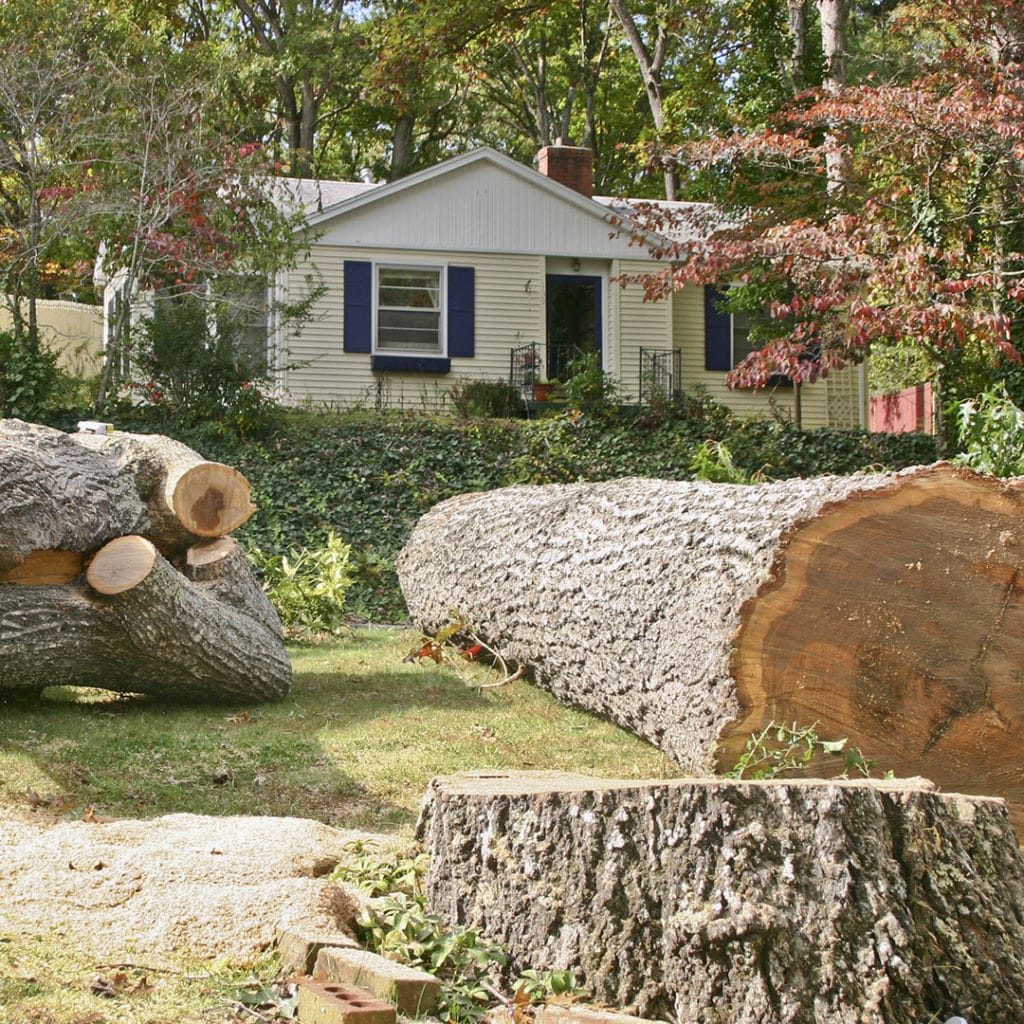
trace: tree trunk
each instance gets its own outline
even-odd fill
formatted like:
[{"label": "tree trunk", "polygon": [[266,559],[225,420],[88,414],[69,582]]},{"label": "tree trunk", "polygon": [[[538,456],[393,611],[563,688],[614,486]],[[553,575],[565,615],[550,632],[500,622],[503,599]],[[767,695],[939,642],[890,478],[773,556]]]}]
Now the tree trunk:
[{"label": "tree trunk", "polygon": [[482,931],[510,951],[509,978],[524,968],[574,970],[597,1000],[654,1018],[736,1024],[916,1024],[960,1014],[975,1022],[1012,1020],[1024,1003],[1024,865],[1002,801],[936,794],[922,780],[788,783],[675,780],[638,783],[527,772],[434,780],[418,828],[431,859],[426,885],[430,908],[445,919]]},{"label": "tree trunk", "polygon": [[942,464],[899,473],[793,480],[755,486],[645,480],[516,488],[450,498],[422,517],[397,564],[411,616],[430,634],[449,623],[455,608],[506,661],[531,667],[535,680],[562,700],[604,715],[653,742],[691,772],[726,770],[736,763],[749,736],[773,721],[813,725],[824,739],[842,738],[897,776],[923,775],[957,791],[1005,796],[1016,818],[1024,822],[1024,777],[1019,771],[1024,735],[1024,480],[996,481]]},{"label": "tree trunk", "polygon": [[414,135],[415,119],[415,114],[408,112],[397,114],[392,134],[392,153],[389,180],[394,181],[407,176],[412,172],[415,158],[415,139]]},{"label": "tree trunk", "polygon": [[787,0],[788,25],[790,36],[790,65],[788,73],[793,94],[800,92],[805,82],[807,57],[807,0]]},{"label": "tree trunk", "polygon": [[55,549],[88,553],[115,537],[130,534],[144,534],[165,551],[180,549],[202,538],[229,534],[252,515],[248,481],[233,468],[209,461],[180,443],[158,435],[64,433],[50,428],[8,419],[0,423],[0,571],[12,569],[34,551]]},{"label": "tree trunk", "polygon": [[[848,0],[818,0],[820,13],[822,45],[825,61],[824,90],[831,95],[838,95],[847,83],[848,52],[847,35],[848,13]],[[842,189],[849,180],[851,155],[849,139],[844,131],[832,129],[826,137],[826,165],[828,190],[832,192]]]},{"label": "tree trunk", "polygon": [[[121,692],[217,701],[281,699],[288,691],[292,672],[276,616],[246,614],[224,597],[216,583],[191,582],[175,570],[145,538],[130,536],[114,539],[92,558],[85,579],[63,586],[0,584],[0,693],[62,685],[87,686]],[[251,572],[243,578],[236,563],[235,588],[246,586],[253,592],[252,603],[266,600]]]},{"label": "tree trunk", "polygon": [[[620,22],[640,69],[646,96],[656,131],[660,141],[666,127],[664,108],[664,87],[663,74],[668,42],[668,33],[665,26],[651,22],[649,26],[654,35],[652,50],[643,40],[638,22],[626,5],[625,0],[610,0],[610,8]],[[667,164],[663,171],[666,200],[674,200],[678,191],[678,174],[674,165]]]},{"label": "tree trunk", "polygon": [[0,692],[37,691],[55,685],[84,685],[119,691],[219,700],[263,700],[284,697],[290,685],[291,669],[279,619],[236,542],[222,535],[246,520],[252,511],[247,480],[232,468],[207,461],[181,443],[159,436],[70,434],[15,420],[0,420]]}]

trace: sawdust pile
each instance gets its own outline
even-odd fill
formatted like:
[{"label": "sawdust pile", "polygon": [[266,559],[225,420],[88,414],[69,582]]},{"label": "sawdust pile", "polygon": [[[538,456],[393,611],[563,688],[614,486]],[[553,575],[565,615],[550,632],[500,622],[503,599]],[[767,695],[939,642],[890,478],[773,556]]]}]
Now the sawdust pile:
[{"label": "sawdust pile", "polygon": [[325,879],[355,839],[372,840],[383,849],[396,846],[394,838],[339,830],[308,819],[259,817],[212,817],[178,813],[148,821],[126,820],[100,823],[79,821],[50,824],[8,819],[0,823],[0,932],[10,936],[53,933],[90,955],[104,958],[187,950],[201,956],[247,957],[272,944],[279,926],[307,925],[318,932],[350,931],[360,901],[355,893]]}]

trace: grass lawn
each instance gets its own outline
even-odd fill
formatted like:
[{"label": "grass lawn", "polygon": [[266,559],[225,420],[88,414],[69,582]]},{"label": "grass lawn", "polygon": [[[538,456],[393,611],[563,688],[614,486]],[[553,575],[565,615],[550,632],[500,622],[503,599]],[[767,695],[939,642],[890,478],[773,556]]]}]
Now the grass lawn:
[{"label": "grass lawn", "polygon": [[[478,687],[497,678],[482,667],[439,668],[431,662],[403,663],[418,637],[408,632],[372,628],[330,643],[292,646],[295,680],[291,695],[279,704],[250,707],[209,706],[188,708],[150,697],[126,697],[95,690],[51,689],[39,700],[0,703],[0,814],[18,810],[72,819],[91,813],[127,818],[146,818],[168,813],[282,815],[314,818],[335,826],[411,836],[420,800],[430,777],[472,769],[554,769],[633,778],[660,778],[674,775],[672,763],[649,745],[594,717],[565,708],[523,680],[495,688]],[[275,964],[177,964],[178,974],[128,976],[124,988],[139,990],[122,999],[100,999],[88,989],[101,970],[48,936],[28,945],[0,932],[0,1024],[182,1024],[259,1019],[232,1007],[230,995],[249,970],[272,978]]]}]

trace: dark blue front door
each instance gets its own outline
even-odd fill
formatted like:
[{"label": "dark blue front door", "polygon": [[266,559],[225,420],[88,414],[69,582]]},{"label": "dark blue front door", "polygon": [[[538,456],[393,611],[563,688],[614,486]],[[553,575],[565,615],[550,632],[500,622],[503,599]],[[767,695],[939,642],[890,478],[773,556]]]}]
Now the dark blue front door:
[{"label": "dark blue front door", "polygon": [[547,301],[547,377],[564,381],[570,376],[569,363],[591,352],[600,353],[602,344],[601,293],[602,278],[598,277],[553,274],[546,277]]}]

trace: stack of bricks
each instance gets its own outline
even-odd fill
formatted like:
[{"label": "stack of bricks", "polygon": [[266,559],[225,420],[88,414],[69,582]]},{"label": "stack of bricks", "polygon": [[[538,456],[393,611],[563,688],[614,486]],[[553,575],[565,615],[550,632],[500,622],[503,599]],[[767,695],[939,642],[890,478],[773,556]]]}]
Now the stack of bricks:
[{"label": "stack of bricks", "polygon": [[[398,1016],[414,1018],[434,1014],[440,998],[440,984],[433,975],[388,960],[364,949],[346,934],[305,932],[300,927],[278,931],[277,944],[283,968],[294,972],[298,995],[297,1018],[300,1024],[397,1024]],[[584,1005],[538,1007],[534,1024],[653,1024],[648,1021],[617,1012]],[[493,1024],[514,1024],[511,1011],[498,1012],[491,1016]]]},{"label": "stack of bricks", "polygon": [[440,995],[439,982],[433,975],[399,964],[362,949],[349,937],[343,934],[308,934],[298,929],[286,929],[278,933],[278,949],[284,969],[297,972],[298,1018],[301,1024],[396,1024],[398,1015],[414,1017],[432,1013],[437,1007]]}]

